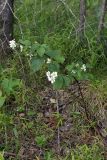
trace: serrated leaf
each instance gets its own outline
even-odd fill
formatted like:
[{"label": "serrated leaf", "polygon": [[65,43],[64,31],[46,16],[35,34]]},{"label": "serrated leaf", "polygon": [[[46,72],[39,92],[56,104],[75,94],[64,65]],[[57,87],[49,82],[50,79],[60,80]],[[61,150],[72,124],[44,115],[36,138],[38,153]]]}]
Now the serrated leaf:
[{"label": "serrated leaf", "polygon": [[33,44],[31,48],[32,52],[36,51],[40,46],[40,44],[38,43],[34,43],[36,44]]},{"label": "serrated leaf", "polygon": [[58,72],[60,67],[59,64],[55,63],[51,63],[49,64],[48,65],[48,70],[51,72],[57,71]]},{"label": "serrated leaf", "polygon": [[69,65],[67,65],[66,68],[66,70],[71,71],[72,71],[73,67],[73,64]]},{"label": "serrated leaf", "polygon": [[49,49],[48,45],[46,44],[42,44],[42,47],[46,48],[44,49]]},{"label": "serrated leaf", "polygon": [[40,57],[42,57],[45,53],[45,48],[41,46],[42,47],[38,48],[37,52]]},{"label": "serrated leaf", "polygon": [[62,89],[64,84],[64,81],[63,76],[58,76],[55,81],[53,85],[54,89]]},{"label": "serrated leaf", "polygon": [[20,43],[26,46],[30,46],[31,45],[31,41],[27,40],[22,41],[24,40],[20,40]]},{"label": "serrated leaf", "polygon": [[44,59],[38,59],[34,58],[36,59],[32,59],[31,63],[31,67],[34,72],[39,71],[42,67],[44,63]]},{"label": "serrated leaf", "polygon": [[69,86],[71,81],[70,77],[67,76],[63,76],[64,82],[64,86],[67,87]]},{"label": "serrated leaf", "polygon": [[7,93],[11,93],[9,92],[13,91],[14,87],[20,86],[21,83],[19,79],[13,79],[15,80],[6,78],[4,79],[3,80],[1,84],[3,88],[3,90]]},{"label": "serrated leaf", "polygon": [[59,63],[63,63],[65,60],[65,59],[62,55],[58,55],[53,58]]},{"label": "serrated leaf", "polygon": [[54,59],[59,63],[63,63],[65,59],[61,54],[59,50],[53,50],[46,52],[46,53],[49,57]]},{"label": "serrated leaf", "polygon": [[51,58],[53,58],[57,56],[59,53],[60,55],[60,51],[58,50],[51,50],[47,52],[46,51],[46,55],[47,55]]}]

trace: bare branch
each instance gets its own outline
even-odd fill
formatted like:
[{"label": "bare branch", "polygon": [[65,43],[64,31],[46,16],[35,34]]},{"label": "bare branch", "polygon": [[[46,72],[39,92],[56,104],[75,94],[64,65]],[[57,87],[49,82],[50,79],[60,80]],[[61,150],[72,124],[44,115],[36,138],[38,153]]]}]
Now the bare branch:
[{"label": "bare branch", "polygon": [[106,10],[107,4],[107,0],[102,0],[101,14],[100,17],[98,28],[98,32],[100,35],[103,30],[104,26],[104,22]]}]

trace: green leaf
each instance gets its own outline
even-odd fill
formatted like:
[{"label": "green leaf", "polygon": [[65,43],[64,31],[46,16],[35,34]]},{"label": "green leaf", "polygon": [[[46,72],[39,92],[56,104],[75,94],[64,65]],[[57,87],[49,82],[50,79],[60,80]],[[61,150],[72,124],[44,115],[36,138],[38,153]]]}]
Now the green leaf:
[{"label": "green leaf", "polygon": [[6,97],[0,97],[0,107],[2,107],[4,105]]},{"label": "green leaf", "polygon": [[51,72],[57,71],[58,72],[60,67],[59,64],[55,63],[51,63],[49,64],[48,65],[48,70]]},{"label": "green leaf", "polygon": [[80,80],[83,76],[82,77],[82,73],[83,72],[79,71],[77,73],[77,78]]},{"label": "green leaf", "polygon": [[63,63],[65,59],[61,54],[59,50],[53,50],[46,52],[46,53],[49,57],[54,59],[59,63]]},{"label": "green leaf", "polygon": [[35,59],[32,59],[31,63],[31,67],[34,72],[39,71],[42,67],[44,63],[44,59],[39,59],[33,58]]},{"label": "green leaf", "polygon": [[24,40],[20,40],[20,43],[26,46],[31,46],[31,41],[27,40],[22,41]]},{"label": "green leaf", "polygon": [[36,51],[40,46],[40,44],[38,43],[34,43],[31,48],[32,52]]},{"label": "green leaf", "polygon": [[47,44],[42,44],[42,48],[43,46],[46,50],[50,48],[49,47]]},{"label": "green leaf", "polygon": [[63,63],[65,60],[65,59],[62,55],[58,55],[53,58],[59,63]]},{"label": "green leaf", "polygon": [[72,70],[74,66],[74,64],[70,64],[72,65],[67,65],[66,68],[66,70],[71,71],[72,71]]},{"label": "green leaf", "polygon": [[70,77],[67,76],[63,76],[64,82],[64,86],[67,87],[69,86],[71,81]]},{"label": "green leaf", "polygon": [[54,84],[53,85],[54,89],[62,89],[64,84],[64,81],[63,76],[58,76],[56,79]]},{"label": "green leaf", "polygon": [[40,57],[42,57],[45,53],[45,49],[42,45],[41,47],[37,49],[37,52]]},{"label": "green leaf", "polygon": [[46,51],[46,55],[47,55],[51,58],[53,58],[57,56],[59,53],[60,55],[60,51],[58,50],[51,50],[47,52]]},{"label": "green leaf", "polygon": [[7,93],[9,93],[13,91],[15,87],[20,86],[21,82],[19,79],[13,79],[15,80],[6,78],[4,80],[3,78],[2,84],[1,84],[3,88],[3,90]]}]

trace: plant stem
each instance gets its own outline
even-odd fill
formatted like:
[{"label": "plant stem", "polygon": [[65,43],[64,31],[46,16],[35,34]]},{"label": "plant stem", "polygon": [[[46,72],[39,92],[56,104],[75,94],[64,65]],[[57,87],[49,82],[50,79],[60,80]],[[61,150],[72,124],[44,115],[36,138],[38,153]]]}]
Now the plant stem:
[{"label": "plant stem", "polygon": [[[58,150],[59,155],[60,153],[60,133],[59,126],[58,124],[57,133],[57,138]],[[59,109],[58,96],[58,91],[56,91],[56,102],[57,112],[59,115]]]},{"label": "plant stem", "polygon": [[82,107],[84,108],[86,116],[88,120],[90,119],[89,116],[87,106],[85,101],[84,98],[83,94],[81,90],[81,87],[78,80],[74,77],[75,80],[78,86],[78,90],[82,99],[83,103],[83,106]]}]

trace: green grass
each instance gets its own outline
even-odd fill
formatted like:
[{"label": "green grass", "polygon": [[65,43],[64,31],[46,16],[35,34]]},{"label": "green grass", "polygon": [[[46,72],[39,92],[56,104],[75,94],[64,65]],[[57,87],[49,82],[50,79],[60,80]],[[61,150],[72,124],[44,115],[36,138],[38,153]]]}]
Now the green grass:
[{"label": "green grass", "polygon": [[[0,91],[0,96],[6,97],[4,105],[0,109],[0,160],[3,160],[3,153],[6,160],[9,159],[19,160],[27,154],[31,159],[56,160],[104,160],[104,150],[103,143],[100,136],[96,133],[92,134],[91,131],[92,126],[95,127],[96,121],[92,121],[92,123],[87,123],[85,113],[79,109],[79,105],[75,100],[74,104],[70,105],[68,110],[63,110],[63,113],[59,114],[56,111],[55,105],[50,103],[50,98],[55,98],[54,92],[50,87],[44,75],[44,71],[36,73],[36,74],[31,71],[27,58],[22,54],[19,53],[15,55],[10,55],[0,66]],[[93,75],[93,81],[91,85],[94,87],[93,92],[98,91],[103,99],[106,99],[107,90],[106,75],[106,65],[107,61],[106,56],[106,50],[104,47],[104,42],[99,44],[96,40],[97,36],[97,29],[99,14],[99,7],[100,1],[88,1],[86,25],[85,42],[81,43],[76,35],[76,32],[78,28],[79,10],[79,0],[75,1],[67,0],[63,3],[58,1],[48,0],[21,0],[15,2],[15,16],[14,35],[17,42],[20,40],[29,40],[33,43],[36,41],[42,44],[45,43],[53,49],[60,49],[65,57],[65,64],[69,64],[73,62],[83,61],[83,63],[90,63],[91,67],[90,71]],[[58,126],[65,130],[60,133],[60,143],[61,153],[58,152]],[[71,125],[68,131],[66,131],[67,122],[69,127]],[[3,86],[1,82],[5,80],[5,84]],[[20,84],[15,85],[18,79]],[[93,101],[92,103],[92,109],[94,106]],[[105,36],[107,31],[104,30]]]}]

